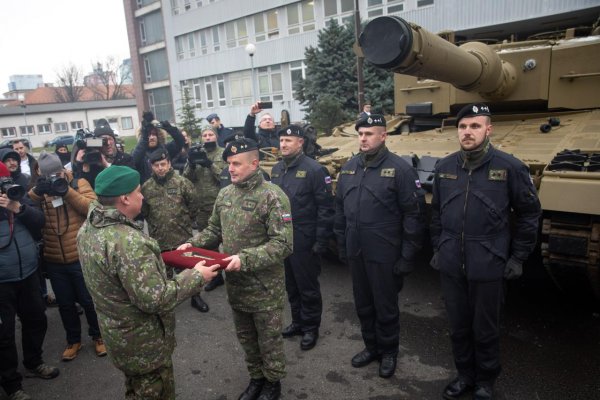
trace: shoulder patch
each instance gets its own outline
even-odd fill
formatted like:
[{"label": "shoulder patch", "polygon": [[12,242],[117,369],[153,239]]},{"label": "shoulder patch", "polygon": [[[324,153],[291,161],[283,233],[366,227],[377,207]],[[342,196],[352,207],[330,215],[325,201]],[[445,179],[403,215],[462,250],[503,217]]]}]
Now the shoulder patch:
[{"label": "shoulder patch", "polygon": [[354,170],[343,170],[343,168],[340,172],[340,174],[345,175],[354,175],[356,171]]},{"label": "shoulder patch", "polygon": [[308,171],[302,170],[298,170],[296,173],[296,178],[306,178],[307,172]]},{"label": "shoulder patch", "polygon": [[381,170],[380,175],[382,177],[395,177],[395,168],[385,168]]},{"label": "shoulder patch", "polygon": [[507,170],[503,169],[490,169],[488,173],[488,180],[497,181],[506,181],[507,179]]},{"label": "shoulder patch", "polygon": [[283,214],[281,218],[282,218],[282,222],[287,223],[293,222],[292,221],[292,215],[290,214]]},{"label": "shoulder patch", "polygon": [[446,179],[457,180],[457,175],[453,174],[442,173],[438,173],[438,178],[442,179]]}]

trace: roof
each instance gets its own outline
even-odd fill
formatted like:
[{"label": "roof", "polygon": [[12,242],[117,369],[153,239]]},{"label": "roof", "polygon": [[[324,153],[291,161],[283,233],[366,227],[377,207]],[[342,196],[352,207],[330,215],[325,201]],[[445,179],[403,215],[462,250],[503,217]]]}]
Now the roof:
[{"label": "roof", "polygon": [[[27,105],[61,103],[56,100],[57,92],[64,91],[64,87],[39,87],[39,88],[23,93],[24,97],[24,104]],[[83,86],[79,102],[105,100],[92,91],[89,87]],[[134,99],[135,97],[133,85],[122,85],[122,90],[126,99]],[[13,101],[5,103],[5,106],[20,106],[21,102],[18,100],[13,100]],[[114,90],[114,86],[110,86],[110,91],[111,95]]]}]

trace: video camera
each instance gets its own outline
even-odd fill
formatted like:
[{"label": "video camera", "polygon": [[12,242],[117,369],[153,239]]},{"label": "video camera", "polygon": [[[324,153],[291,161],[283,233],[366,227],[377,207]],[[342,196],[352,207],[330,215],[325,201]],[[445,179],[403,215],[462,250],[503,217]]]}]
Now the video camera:
[{"label": "video camera", "polygon": [[200,165],[204,164],[208,160],[208,156],[203,143],[195,143],[189,148],[188,153],[188,160],[191,164]]},{"label": "video camera", "polygon": [[13,201],[17,201],[21,200],[24,196],[26,192],[24,187],[20,185],[14,183],[13,179],[10,177],[0,177],[0,193],[5,194],[9,199]]},{"label": "video camera", "polygon": [[108,144],[108,140],[105,138],[94,138],[92,134],[88,130],[87,132],[83,129],[79,129],[76,134],[76,148],[86,150],[83,158],[83,162],[89,164],[95,164],[100,165],[102,162],[100,150],[103,146]]}]

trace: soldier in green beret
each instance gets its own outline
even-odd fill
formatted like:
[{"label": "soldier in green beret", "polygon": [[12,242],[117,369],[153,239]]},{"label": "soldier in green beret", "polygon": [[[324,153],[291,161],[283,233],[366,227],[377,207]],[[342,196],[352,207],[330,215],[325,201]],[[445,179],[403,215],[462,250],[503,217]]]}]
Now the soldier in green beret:
[{"label": "soldier in green beret", "polygon": [[232,184],[222,189],[217,196],[213,212],[208,222],[208,227],[178,248],[183,249],[192,246],[214,249],[222,241],[224,252],[231,255],[226,270],[226,287],[238,338],[245,352],[247,368],[251,377],[250,384],[238,399],[245,400],[270,400],[279,399],[281,391],[280,381],[285,375],[285,358],[281,333],[285,290],[284,277],[284,259],[292,253],[293,247],[291,210],[289,200],[283,191],[277,186],[265,181],[259,169],[259,156],[256,142],[249,139],[239,139],[228,143],[222,158],[228,162]]},{"label": "soldier in green beret", "polygon": [[126,399],[175,399],[172,353],[176,344],[174,335],[175,327],[174,308],[181,302],[200,291],[202,286],[216,275],[216,265],[208,267],[202,262],[169,279],[156,241],[143,233],[141,226],[133,219],[141,212],[143,197],[140,186],[140,174],[129,167],[113,165],[100,173],[96,179],[95,191],[99,200],[91,204],[87,219],[78,234],[78,246],[86,284],[95,302],[98,318],[109,356],[116,367],[125,374]]}]

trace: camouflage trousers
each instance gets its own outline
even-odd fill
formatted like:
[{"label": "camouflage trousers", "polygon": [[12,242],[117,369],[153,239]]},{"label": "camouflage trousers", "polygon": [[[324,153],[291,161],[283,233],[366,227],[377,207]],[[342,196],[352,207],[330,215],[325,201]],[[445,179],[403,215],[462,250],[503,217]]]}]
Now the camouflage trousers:
[{"label": "camouflage trousers", "polygon": [[281,334],[283,309],[277,309],[271,311],[257,312],[251,313],[233,310],[233,317],[237,336],[240,343],[246,354],[246,362],[250,377],[256,379],[265,378],[273,383],[285,377],[285,367],[286,361],[283,346],[283,340]]},{"label": "camouflage trousers", "polygon": [[175,400],[175,385],[172,361],[169,361],[169,363],[157,369],[146,374],[131,376],[126,376],[126,393],[125,398],[128,400]]}]

